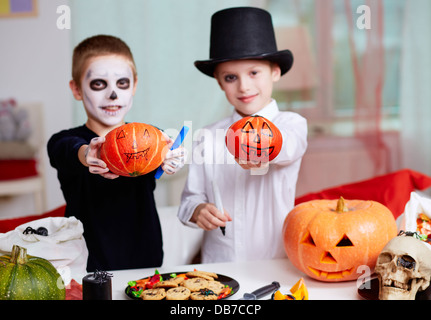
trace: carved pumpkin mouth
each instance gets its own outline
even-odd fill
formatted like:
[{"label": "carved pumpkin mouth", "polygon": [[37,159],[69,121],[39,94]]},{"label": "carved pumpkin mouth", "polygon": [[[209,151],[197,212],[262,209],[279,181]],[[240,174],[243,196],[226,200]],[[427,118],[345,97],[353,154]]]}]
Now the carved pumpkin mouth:
[{"label": "carved pumpkin mouth", "polygon": [[262,153],[265,157],[269,157],[273,152],[275,147],[271,146],[266,148],[262,148],[250,146],[248,145],[242,144],[241,147],[242,151],[246,153],[248,156],[253,155],[251,156],[256,156],[261,157],[262,155]]},{"label": "carved pumpkin mouth", "polygon": [[148,160],[147,157],[148,152],[150,148],[145,149],[145,150],[133,153],[124,153],[127,159],[127,163],[128,162],[133,159],[134,160],[138,160],[143,159]]},{"label": "carved pumpkin mouth", "polygon": [[330,272],[321,270],[308,266],[308,269],[314,274],[318,277],[320,277],[328,279],[341,279],[349,275],[354,271],[354,267],[345,270],[333,272]]}]

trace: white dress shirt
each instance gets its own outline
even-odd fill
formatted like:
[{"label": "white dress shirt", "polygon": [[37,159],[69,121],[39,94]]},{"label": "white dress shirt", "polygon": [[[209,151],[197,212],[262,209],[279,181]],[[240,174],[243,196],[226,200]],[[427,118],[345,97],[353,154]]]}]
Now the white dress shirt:
[{"label": "white dress shirt", "polygon": [[219,228],[205,232],[201,253],[203,263],[280,258],[285,256],[282,237],[282,228],[285,217],[294,206],[296,184],[302,157],[307,147],[307,124],[305,119],[296,113],[279,111],[276,101],[272,102],[256,114],[266,118],[275,124],[282,133],[283,143],[280,154],[270,163],[269,167],[259,172],[243,169],[236,162],[225,146],[225,134],[230,125],[242,118],[235,110],[231,116],[201,129],[197,139],[194,139],[192,155],[187,182],[182,194],[182,199],[178,214],[178,218],[186,225],[193,227],[198,227],[195,223],[189,221],[196,207],[202,203],[215,203],[211,182],[215,179],[219,187],[224,209],[232,217],[232,221],[227,223],[225,237]]}]

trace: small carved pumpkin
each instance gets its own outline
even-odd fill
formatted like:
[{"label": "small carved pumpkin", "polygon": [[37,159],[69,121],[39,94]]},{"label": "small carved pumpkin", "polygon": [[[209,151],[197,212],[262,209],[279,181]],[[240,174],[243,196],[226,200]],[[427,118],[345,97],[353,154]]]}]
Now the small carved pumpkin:
[{"label": "small carved pumpkin", "polygon": [[357,267],[364,266],[369,268],[370,274],[374,268],[379,254],[388,241],[397,235],[397,227],[393,215],[387,207],[375,201],[347,200],[341,198],[337,200],[313,200],[299,204],[289,213],[284,222],[283,229],[283,238],[285,250],[291,263],[297,268],[312,278],[323,281],[330,282],[353,280],[364,274],[364,270]]},{"label": "small carved pumpkin", "polygon": [[272,122],[265,118],[260,116],[248,116],[243,118],[231,125],[226,134],[225,142],[229,152],[237,158],[244,160],[251,161],[267,162],[273,160],[280,152],[282,145],[282,136],[280,131]]},{"label": "small carved pumpkin", "polygon": [[123,176],[134,177],[146,174],[158,168],[162,163],[168,150],[166,140],[159,129],[150,125],[142,123],[128,123],[112,130],[106,136],[106,142],[101,146],[100,155],[101,159],[106,163],[111,172]]}]

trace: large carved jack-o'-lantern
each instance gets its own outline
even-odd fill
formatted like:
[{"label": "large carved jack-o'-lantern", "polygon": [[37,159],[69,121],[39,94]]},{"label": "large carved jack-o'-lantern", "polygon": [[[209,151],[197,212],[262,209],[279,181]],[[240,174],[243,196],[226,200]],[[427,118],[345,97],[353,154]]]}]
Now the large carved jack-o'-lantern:
[{"label": "large carved jack-o'-lantern", "polygon": [[167,141],[159,129],[150,125],[142,123],[128,123],[112,130],[106,136],[106,141],[102,146],[100,152],[100,157],[107,165],[111,172],[123,176],[130,177],[134,177],[146,174],[158,168],[162,163],[168,150],[167,145]]},{"label": "large carved jack-o'-lantern", "polygon": [[363,274],[363,270],[358,270],[358,266],[368,266],[371,272],[382,249],[388,241],[397,235],[397,229],[394,217],[390,210],[378,202],[357,200],[345,200],[341,198],[337,200],[314,200],[298,204],[286,217],[283,227],[283,237],[285,249],[289,259],[294,266],[312,278],[323,281],[330,282],[353,280]]},{"label": "large carved jack-o'-lantern", "polygon": [[228,151],[237,158],[241,160],[250,161],[267,162],[273,160],[280,152],[282,145],[282,136],[280,131],[272,122],[265,118],[260,116],[248,116],[243,118],[231,125],[226,134],[225,140]]}]

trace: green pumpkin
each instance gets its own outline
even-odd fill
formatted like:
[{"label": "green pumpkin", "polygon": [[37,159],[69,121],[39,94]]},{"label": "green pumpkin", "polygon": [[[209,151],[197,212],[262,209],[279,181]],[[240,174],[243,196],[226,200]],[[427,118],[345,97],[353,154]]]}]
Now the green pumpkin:
[{"label": "green pumpkin", "polygon": [[48,260],[38,257],[27,255],[27,249],[14,245],[10,256],[6,255],[0,257],[0,300],[65,300],[65,287],[62,278],[55,268]]}]

